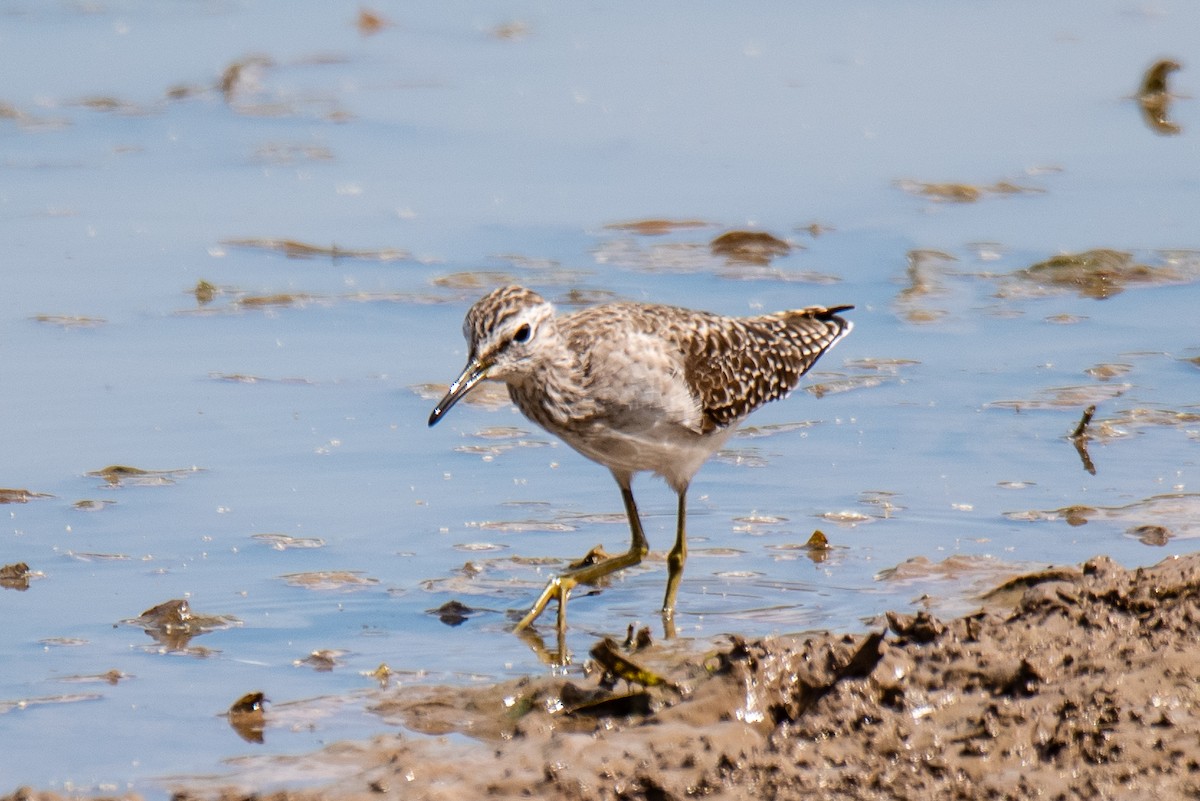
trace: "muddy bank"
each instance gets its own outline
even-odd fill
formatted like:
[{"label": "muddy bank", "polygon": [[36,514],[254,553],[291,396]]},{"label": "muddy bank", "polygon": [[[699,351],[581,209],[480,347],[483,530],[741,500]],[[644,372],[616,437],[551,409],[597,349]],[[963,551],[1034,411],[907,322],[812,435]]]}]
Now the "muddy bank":
[{"label": "muddy bank", "polygon": [[[215,784],[173,787],[179,801],[262,799],[468,798],[677,799],[715,795],[724,798],[999,798],[1196,797],[1200,792],[1200,554],[1129,572],[1103,556],[1076,568],[1035,573],[1007,583],[984,598],[984,611],[954,620],[889,614],[863,635],[739,640],[707,654],[686,655],[654,645],[627,656],[672,683],[645,688],[618,680],[611,694],[601,688],[599,672],[587,679],[529,678],[484,688],[408,688],[381,694],[377,709],[382,718],[437,737],[385,735],[368,742],[338,744],[311,756],[260,762]],[[264,792],[279,775],[326,777],[321,789]],[[5,799],[54,799],[23,790]]]}]

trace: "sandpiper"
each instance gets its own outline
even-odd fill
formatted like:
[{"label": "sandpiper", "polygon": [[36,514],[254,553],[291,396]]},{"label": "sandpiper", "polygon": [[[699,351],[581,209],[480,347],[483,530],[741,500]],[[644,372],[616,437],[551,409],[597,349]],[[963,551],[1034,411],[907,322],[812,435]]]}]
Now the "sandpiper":
[{"label": "sandpiper", "polygon": [[469,345],[468,364],[430,414],[429,425],[434,426],[451,407],[483,379],[504,381],[513,402],[527,418],[561,439],[583,455],[609,468],[620,489],[633,538],[628,552],[568,570],[552,578],[515,630],[528,628],[555,596],[559,599],[558,628],[563,632],[567,599],[573,588],[639,563],[649,550],[631,489],[633,475],[646,470],[660,475],[678,495],[676,538],[668,557],[668,578],[662,613],[670,621],[686,557],[686,492],[695,473],[755,408],[788,394],[821,355],[852,330],[852,323],[839,315],[853,306],[810,307],[751,317],[731,317],[658,304],[615,302],[562,314],[535,292],[516,285],[494,290],[474,304],[464,320],[464,335]]}]

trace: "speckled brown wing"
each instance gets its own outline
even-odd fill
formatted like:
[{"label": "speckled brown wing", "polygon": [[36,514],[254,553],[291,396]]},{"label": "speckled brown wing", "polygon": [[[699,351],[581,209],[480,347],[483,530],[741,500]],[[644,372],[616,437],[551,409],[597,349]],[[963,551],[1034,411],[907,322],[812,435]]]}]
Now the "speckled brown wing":
[{"label": "speckled brown wing", "polygon": [[831,346],[850,331],[852,323],[837,315],[853,306],[839,306],[834,308],[812,307],[751,318],[716,318],[697,328],[686,349],[685,366],[686,379],[699,395],[704,417],[703,430],[710,431],[727,426],[744,417],[763,404],[782,397],[796,387],[800,379]]}]

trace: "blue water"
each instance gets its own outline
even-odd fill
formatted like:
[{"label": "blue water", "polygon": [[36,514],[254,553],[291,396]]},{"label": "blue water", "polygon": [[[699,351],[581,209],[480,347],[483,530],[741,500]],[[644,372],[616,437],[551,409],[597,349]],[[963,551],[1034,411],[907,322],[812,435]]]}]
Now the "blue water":
[{"label": "blue water", "polygon": [[[366,709],[375,667],[387,662],[399,683],[483,681],[549,669],[509,630],[504,611],[527,606],[552,568],[519,564],[521,557],[576,558],[598,542],[619,550],[628,541],[617,491],[606,475],[509,409],[461,405],[435,430],[425,424],[438,390],[462,368],[461,316],[497,280],[519,280],[558,300],[574,289],[741,314],[807,304],[854,303],[855,332],[820,364],[808,383],[858,386],[817,399],[804,390],[755,414],[752,426],[783,428],[770,436],[738,438],[699,474],[690,492],[692,555],[679,596],[681,637],[855,628],[887,608],[970,609],[975,591],[1006,572],[1106,553],[1131,566],[1193,549],[1199,422],[1143,426],[1092,441],[1093,476],[1066,439],[1088,401],[1098,400],[1097,424],[1139,408],[1198,412],[1194,273],[1169,284],[1132,287],[1102,302],[1068,291],[1031,293],[1010,274],[1059,252],[1115,247],[1157,266],[1163,249],[1200,249],[1196,101],[1175,102],[1181,136],[1151,133],[1131,99],[1143,70],[1159,56],[1184,60],[1176,91],[1197,95],[1187,60],[1200,43],[1200,14],[1191,3],[782,4],[575,8],[515,1],[482,9],[378,4],[391,25],[368,37],[355,27],[356,7],[319,3],[1,4],[0,230],[7,246],[0,303],[1,484],[54,496],[1,507],[0,564],[25,561],[40,575],[27,591],[0,590],[0,786],[164,794],[171,777],[225,772],[227,758],[305,751],[384,727]],[[656,625],[666,570],[653,558],[598,595],[573,599],[568,646],[577,654],[635,621]],[[165,600],[186,597],[197,613],[235,616],[241,624],[196,636],[193,653],[166,653],[128,619]],[[724,230],[765,229],[799,246],[758,272],[713,258],[706,243]],[[298,258],[229,243],[254,238],[410,253],[408,259]],[[1033,191],[960,205],[912,195],[903,182],[994,184],[1002,179]],[[635,484],[653,549],[665,551],[673,535],[674,497],[659,481]],[[252,689],[271,698],[264,744],[243,742],[220,713]],[[114,464],[181,472],[168,485],[112,487],[87,473]],[[939,249],[955,259],[928,267],[929,293],[906,296],[909,251]],[[647,218],[705,221],[708,227],[642,237],[609,225]],[[313,571],[353,571],[361,583],[313,590],[283,577]],[[483,611],[453,629],[426,612],[454,598]],[[228,65],[254,56],[269,60],[247,68],[229,98],[216,87]],[[347,652],[329,673],[293,664],[319,648]],[[823,563],[797,549],[817,527],[837,546]],[[1145,545],[1127,531],[1148,522],[1176,533],[1164,548]],[[1073,504],[1100,508],[1083,527],[1043,516]],[[256,533],[320,539],[324,547],[275,549]],[[1084,372],[1101,363],[1129,364],[1128,373],[1104,382]],[[305,299],[261,308],[238,299],[284,293]],[[889,579],[886,570],[923,556],[935,566]],[[223,290],[205,306],[190,291],[203,279]],[[116,669],[129,676],[117,684],[70,680]],[[96,318],[94,326],[37,321],[37,315]],[[1056,406],[1044,400],[1073,385],[1080,398]],[[73,507],[81,499],[113,502],[91,513]],[[1137,505],[1165,493],[1175,505]]]}]

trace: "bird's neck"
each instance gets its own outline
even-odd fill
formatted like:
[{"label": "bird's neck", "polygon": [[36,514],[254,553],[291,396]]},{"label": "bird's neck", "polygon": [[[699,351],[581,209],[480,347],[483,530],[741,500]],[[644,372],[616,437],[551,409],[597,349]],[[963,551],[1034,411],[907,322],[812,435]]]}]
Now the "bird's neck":
[{"label": "bird's neck", "polygon": [[550,337],[540,350],[540,358],[529,370],[507,380],[510,397],[526,417],[550,431],[557,431],[569,426],[573,418],[589,415],[593,403],[579,380],[581,373],[578,357],[560,337]]}]

